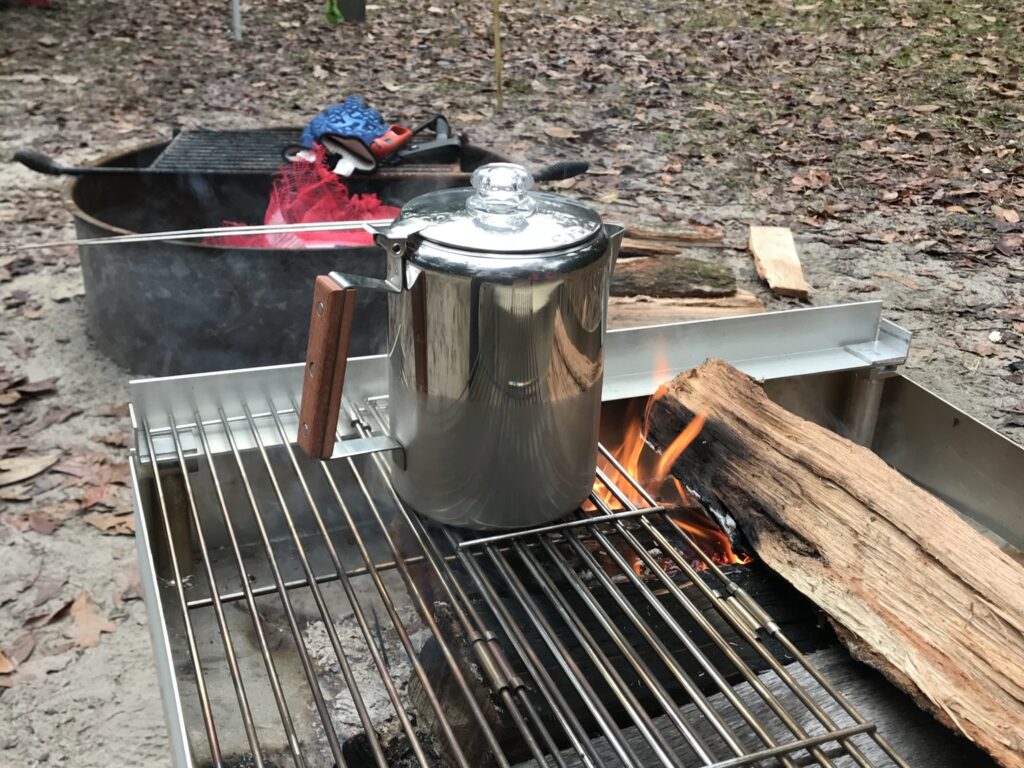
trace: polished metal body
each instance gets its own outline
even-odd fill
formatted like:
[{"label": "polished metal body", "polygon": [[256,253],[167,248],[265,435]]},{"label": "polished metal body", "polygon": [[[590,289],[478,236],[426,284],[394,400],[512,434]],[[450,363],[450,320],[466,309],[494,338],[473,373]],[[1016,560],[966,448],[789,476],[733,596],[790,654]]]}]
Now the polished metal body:
[{"label": "polished metal body", "polygon": [[564,251],[508,260],[501,272],[481,270],[475,262],[494,258],[422,243],[406,268],[411,280],[405,292],[390,295],[388,371],[392,435],[405,449],[392,455],[392,479],[400,497],[421,513],[450,525],[504,529],[544,523],[570,513],[586,498],[593,483],[602,385],[605,318],[613,248],[604,234],[583,245]]},{"label": "polished metal body", "polygon": [[575,510],[591,490],[595,468],[604,360],[603,351],[610,280],[623,228],[602,223],[597,213],[583,204],[551,194],[528,192],[532,179],[523,167],[493,163],[474,172],[473,189],[443,190],[413,199],[389,228],[378,231],[377,241],[388,253],[387,279],[380,281],[332,273],[331,278],[347,288],[374,288],[389,293],[388,373],[392,437],[402,447],[392,453],[393,482],[401,498],[420,513],[447,524],[483,529],[512,529],[549,522]]}]

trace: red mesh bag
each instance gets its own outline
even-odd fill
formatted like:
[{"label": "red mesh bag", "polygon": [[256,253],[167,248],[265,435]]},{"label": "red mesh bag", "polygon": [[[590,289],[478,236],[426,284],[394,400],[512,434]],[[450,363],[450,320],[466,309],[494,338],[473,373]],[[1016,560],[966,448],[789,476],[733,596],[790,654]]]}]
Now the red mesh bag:
[{"label": "red mesh bag", "polygon": [[[341,178],[325,165],[323,149],[317,144],[315,162],[296,161],[282,167],[275,176],[263,224],[272,225],[381,219],[390,219],[398,216],[399,208],[384,205],[375,194],[351,195]],[[359,229],[353,230],[244,235],[213,239],[210,243],[238,247],[285,248],[319,248],[341,246],[372,245],[372,236],[368,231]],[[224,226],[241,225],[237,222],[224,222]]]}]

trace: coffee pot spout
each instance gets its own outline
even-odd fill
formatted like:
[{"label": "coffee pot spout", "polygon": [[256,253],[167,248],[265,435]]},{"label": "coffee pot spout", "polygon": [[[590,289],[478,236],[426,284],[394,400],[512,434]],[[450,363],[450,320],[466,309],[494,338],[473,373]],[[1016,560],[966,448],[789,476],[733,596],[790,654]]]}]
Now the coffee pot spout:
[{"label": "coffee pot spout", "polygon": [[609,240],[611,255],[611,263],[613,272],[620,251],[625,231],[625,227],[615,224],[604,224],[604,230]]}]

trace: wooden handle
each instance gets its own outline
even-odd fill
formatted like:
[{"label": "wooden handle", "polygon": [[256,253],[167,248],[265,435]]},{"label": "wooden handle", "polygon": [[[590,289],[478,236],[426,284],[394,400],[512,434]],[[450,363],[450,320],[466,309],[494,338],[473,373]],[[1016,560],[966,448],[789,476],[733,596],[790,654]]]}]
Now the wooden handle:
[{"label": "wooden handle", "polygon": [[355,288],[339,286],[331,277],[317,276],[314,292],[299,420],[298,446],[311,458],[323,459],[330,458],[333,452],[338,421],[356,296]]}]

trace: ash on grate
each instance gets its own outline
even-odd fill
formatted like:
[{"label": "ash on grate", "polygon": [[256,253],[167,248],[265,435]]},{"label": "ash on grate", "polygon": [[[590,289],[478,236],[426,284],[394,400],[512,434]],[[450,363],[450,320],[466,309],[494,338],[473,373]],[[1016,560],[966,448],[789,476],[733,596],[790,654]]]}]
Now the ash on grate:
[{"label": "ash on grate", "polygon": [[[355,684],[390,765],[399,766],[416,764],[410,745],[366,640],[355,618],[350,616],[335,622],[335,630],[350,667]],[[317,619],[308,622],[303,632],[303,640],[315,668],[333,724],[350,766],[375,765],[367,737],[352,694],[347,685],[324,622]],[[430,735],[421,731],[415,707],[409,696],[409,683],[415,673],[397,631],[386,617],[382,621],[374,610],[366,612],[372,635],[386,669],[397,689],[400,704],[407,713],[422,743],[430,745]],[[409,639],[418,655],[431,634],[426,628],[410,631]],[[313,726],[317,743],[322,744],[325,756],[328,752],[323,725],[313,710]],[[402,616],[403,624],[410,628],[419,625],[418,616]]]}]

